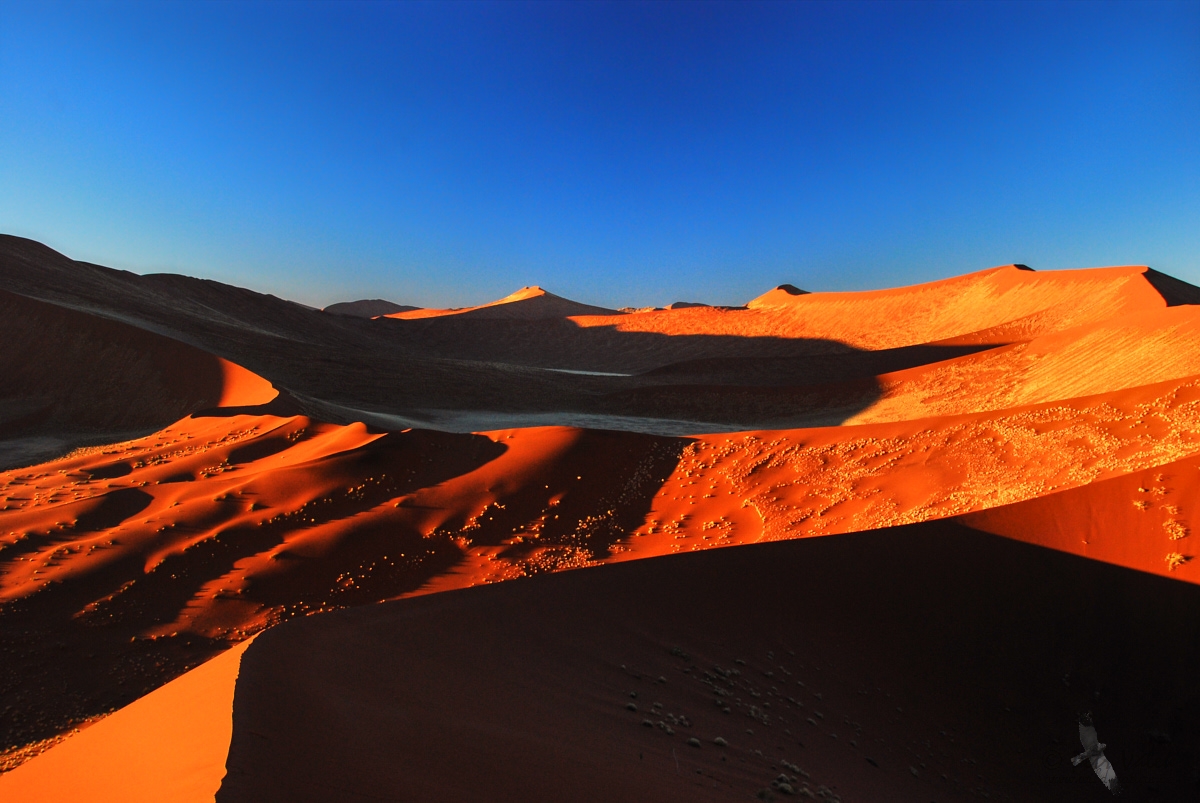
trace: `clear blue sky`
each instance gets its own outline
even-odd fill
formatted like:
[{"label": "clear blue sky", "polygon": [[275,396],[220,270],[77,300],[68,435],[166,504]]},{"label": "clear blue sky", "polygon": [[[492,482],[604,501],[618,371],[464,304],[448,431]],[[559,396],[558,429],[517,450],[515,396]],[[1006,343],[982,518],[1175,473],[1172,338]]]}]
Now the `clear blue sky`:
[{"label": "clear blue sky", "polygon": [[817,291],[874,288],[928,280],[1015,261],[1045,269],[1139,262],[1200,284],[1200,3],[703,3],[122,3],[5,3],[0,3],[0,231],[36,238],[74,257],[141,272],[169,271],[214,278],[316,305],[367,296],[429,306],[479,304],[531,283],[579,300],[610,306],[664,304],[680,299],[739,304],[784,281]]}]

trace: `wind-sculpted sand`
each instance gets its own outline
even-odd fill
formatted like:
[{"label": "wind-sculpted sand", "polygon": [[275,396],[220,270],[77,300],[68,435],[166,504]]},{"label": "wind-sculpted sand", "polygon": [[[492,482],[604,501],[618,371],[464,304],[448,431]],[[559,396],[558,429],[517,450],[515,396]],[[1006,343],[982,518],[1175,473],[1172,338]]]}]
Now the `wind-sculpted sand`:
[{"label": "wind-sculpted sand", "polygon": [[[923,745],[902,718],[847,707],[836,743],[797,695],[726,673],[735,654],[792,654],[773,674],[828,662],[869,690],[887,675],[898,708],[917,710],[936,692],[887,662],[882,626],[823,603],[800,619],[813,628],[849,627],[860,635],[811,649],[788,633],[790,612],[826,594],[866,594],[882,580],[861,550],[888,552],[908,583],[958,584],[928,570],[959,548],[1001,563],[1019,587],[1022,565],[1083,567],[1079,581],[1189,595],[1200,580],[1190,502],[1200,460],[1200,290],[1142,267],[1039,273],[1013,265],[910,288],[861,293],[803,293],[786,285],[740,307],[687,306],[615,313],[527,288],[501,301],[461,310],[408,311],[381,318],[325,313],[207,281],[126,274],[70,261],[36,244],[0,239],[10,369],[0,393],[0,738],[7,784],[60,783],[46,799],[118,799],[117,780],[96,781],[90,798],[63,791],[94,773],[101,736],[126,723],[195,716],[159,702],[205,662],[267,630],[246,654],[251,673],[221,675],[221,695],[237,684],[229,762],[206,757],[202,769],[158,771],[155,790],[174,776],[201,779],[170,799],[315,799],[344,792],[393,799],[735,799],[752,794],[857,799],[958,799],[976,791],[1022,799],[1073,800],[1030,792],[1050,766],[972,779],[954,762],[983,760],[976,748]],[[1004,759],[1020,762],[1019,735],[1051,733],[1032,711],[1010,724],[979,724],[1000,698],[972,687],[965,667],[988,653],[981,640],[937,677],[962,696],[938,709],[963,740],[999,739]],[[623,649],[627,668],[671,655],[671,681],[723,677],[738,702],[702,728],[695,699],[609,698]],[[998,574],[977,601],[944,591],[1030,655],[1087,676],[1088,694],[1131,693],[1132,674],[1105,685],[1108,658],[1077,645],[1067,657],[982,612],[1003,603]],[[1200,690],[1171,668],[1169,703],[1122,704],[1116,729],[1162,730],[1200,702]],[[364,759],[306,757],[293,785],[271,772],[327,742],[354,744],[388,742]],[[1177,790],[1196,739],[1175,725],[1176,739],[1148,777]],[[686,604],[646,597],[636,617],[614,599],[661,585],[689,589]],[[455,773],[437,757],[458,739],[475,746],[476,770]],[[999,683],[1008,708],[1025,693],[1053,708],[1072,694]],[[1122,624],[1117,639],[1132,643],[1137,629],[1170,630],[1147,612]],[[680,578],[700,564],[734,583],[700,601],[711,580]],[[1059,618],[1060,592],[1043,591],[1028,615]],[[917,628],[932,654],[954,654],[931,623]],[[525,624],[499,627],[489,616],[509,605]],[[829,547],[750,546],[817,536]],[[341,706],[377,712],[357,731]],[[642,740],[694,732],[701,746]],[[633,759],[640,763],[602,779],[598,768]],[[872,727],[889,747],[863,754]],[[908,617],[899,588],[885,603]],[[390,680],[366,666],[404,667]],[[492,700],[475,717],[468,700]],[[455,702],[450,688],[475,689]]]}]

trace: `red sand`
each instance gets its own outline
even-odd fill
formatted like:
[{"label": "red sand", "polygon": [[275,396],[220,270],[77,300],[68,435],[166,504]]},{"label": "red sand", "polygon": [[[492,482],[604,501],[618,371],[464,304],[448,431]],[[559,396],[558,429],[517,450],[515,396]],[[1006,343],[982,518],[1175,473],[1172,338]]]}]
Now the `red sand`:
[{"label": "red sand", "polygon": [[[1162,799],[1187,799],[1186,755],[1151,738],[1184,717],[1200,691],[1194,674],[1170,670],[1200,660],[1195,587],[934,522],[905,528],[644,561],[338,612],[291,623],[261,635],[243,655],[233,700],[233,734],[217,801],[432,800],[742,800],[764,789],[785,800],[779,779],[822,800],[952,801],[986,799],[1067,802],[1099,799],[1091,772],[1070,766],[1076,711],[1096,709],[1123,781],[1134,790],[1157,789]],[[40,790],[94,771],[93,800],[123,787],[153,751],[102,752],[110,764],[93,771],[94,754],[78,748],[103,722],[0,781],[50,778]],[[163,692],[183,687],[179,680],[109,719],[133,724],[136,709],[154,729],[177,714]],[[230,670],[201,699],[221,698],[197,722],[227,723]],[[175,761],[193,735],[163,733],[164,763]],[[220,770],[208,760],[200,793],[159,799],[209,799]],[[191,674],[213,673],[216,661]]]},{"label": "red sand", "polygon": [[1194,501],[1200,491],[1200,457],[1191,457],[1084,486],[959,517],[959,521],[974,528],[1090,558],[1147,572],[1198,582],[1191,537],[1200,523]]},{"label": "red sand", "polygon": [[0,290],[0,339],[6,344],[0,355],[0,437],[48,436],[54,440],[51,449],[67,450],[74,445],[119,433],[153,431],[193,412],[217,406],[257,405],[269,401],[278,394],[268,381],[231,362],[171,338],[126,323],[43,302]]},{"label": "red sand", "polygon": [[[1195,355],[1200,291],[1142,267],[1036,273],[1010,266],[910,288],[864,293],[769,293],[743,308],[696,307],[615,315],[531,289],[472,310],[402,312],[394,322],[329,316],[183,277],[133,277],[51,260],[23,245],[18,280],[45,258],[55,271],[76,271],[110,318],[3,292],[12,328],[28,347],[10,360],[20,381],[0,395],[0,425],[20,437],[72,438],[69,421],[108,443],[0,474],[0,646],[13,671],[0,681],[0,702],[14,712],[1,735],[6,768],[247,637],[296,616],[427,595],[567,569],[628,562],[651,567],[673,554],[826,534],[831,536],[941,519],[1147,573],[1184,590],[1199,582],[1188,499],[1200,464],[1200,362]],[[543,763],[513,771],[519,755],[568,755],[598,799],[703,799],[768,781],[741,771],[681,793],[677,776],[642,773],[604,782],[594,774],[629,743],[566,676],[578,651],[593,682],[606,657],[575,641],[538,640],[535,631],[563,635],[552,611],[572,607],[574,576],[549,603],[503,588],[467,598],[514,610],[530,631],[474,630],[432,614],[359,657],[413,673],[405,688],[438,689],[502,686],[551,723],[478,743],[483,764],[467,773],[439,763],[472,709],[443,696],[419,724],[438,737],[388,745],[386,759],[418,799],[466,799],[491,777],[506,777],[493,798],[514,800],[524,782],[555,798],[574,781]],[[378,408],[405,382],[452,409],[465,394],[500,388],[519,409],[601,410],[653,420],[727,418],[847,422],[853,426],[763,429],[679,437],[552,426],[461,434],[327,423],[316,412]],[[710,651],[732,650],[762,604],[721,593],[729,615],[719,635],[702,636],[706,620],[682,611],[669,624]],[[312,738],[323,722],[347,740],[338,706],[374,711],[377,687],[350,683],[324,710],[280,727]],[[659,627],[649,607],[631,621],[600,615],[620,594],[597,586],[597,619],[578,631],[599,644]],[[246,356],[256,371],[140,327],[166,329],[137,292],[180,304],[177,324],[197,340]],[[321,663],[256,688],[301,684],[278,699],[315,699],[345,678]],[[577,352],[636,378],[575,376],[536,369]],[[535,680],[478,671],[459,651],[486,643]],[[352,383],[344,366],[366,364],[359,345],[393,337],[401,350]],[[756,587],[769,569],[744,563],[740,548],[704,558]],[[845,793],[877,795],[890,784],[859,788],[833,754],[817,756]],[[311,758],[311,789],[344,788],[342,769]],[[529,695],[556,687],[559,703],[576,712],[562,720]],[[428,350],[410,376],[389,359],[409,348]],[[237,768],[249,777],[281,759],[252,752]],[[360,773],[371,795],[398,781],[376,769]],[[353,653],[365,634],[335,628],[326,635]],[[470,726],[495,735],[516,708]],[[859,583],[847,556],[829,576]],[[409,601],[394,609],[437,612],[439,603]],[[917,563],[936,563],[940,541],[927,543]],[[568,749],[563,734],[595,728],[595,733]],[[830,379],[806,379],[807,365],[829,372]],[[881,652],[868,664],[890,673]],[[302,392],[275,378],[276,365]]]},{"label": "red sand", "polygon": [[1004,327],[990,342],[1006,343],[1145,310],[1166,308],[1168,300],[1149,280],[1154,272],[1144,267],[1099,268],[1086,270],[1037,272],[1006,266],[916,286],[867,292],[788,294],[777,289],[749,302],[747,311],[704,308],[642,313],[608,321],[594,319],[580,320],[581,325],[614,325],[624,331],[658,331],[675,335],[693,334],[833,339],[859,348],[878,349],[940,341]]},{"label": "red sand", "polygon": [[233,729],[234,690],[243,653],[254,639],[250,639],[62,742],[58,747],[0,777],[0,796],[7,800],[38,801],[87,801],[91,803],[154,803],[211,800],[221,785]]},{"label": "red sand", "polygon": [[553,318],[583,315],[602,315],[617,314],[614,310],[582,304],[549,293],[536,286],[529,286],[494,302],[473,307],[441,310],[435,309],[417,309],[391,313],[383,317],[406,320],[451,316],[481,320],[501,320]]}]

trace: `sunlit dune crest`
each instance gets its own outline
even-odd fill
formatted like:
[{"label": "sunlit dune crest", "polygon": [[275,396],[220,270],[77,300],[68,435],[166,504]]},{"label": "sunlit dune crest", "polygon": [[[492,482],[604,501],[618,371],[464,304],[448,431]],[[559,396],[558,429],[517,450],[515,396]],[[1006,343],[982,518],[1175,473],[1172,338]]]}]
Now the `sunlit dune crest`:
[{"label": "sunlit dune crest", "polygon": [[1009,333],[1002,343],[1035,336],[1143,310],[1162,309],[1170,303],[1197,303],[1195,288],[1179,293],[1173,283],[1166,297],[1154,284],[1155,271],[1139,266],[1039,272],[1010,265],[926,284],[879,291],[832,293],[815,292],[795,294],[777,289],[749,302],[746,309],[704,316],[705,329],[696,310],[688,319],[671,312],[627,317],[613,323],[626,331],[670,331],[669,322],[677,318],[684,328],[675,335],[698,330],[708,334],[810,338],[838,341],[857,348],[878,349],[942,341],[1004,326]]},{"label": "sunlit dune crest", "polygon": [[270,382],[240,366],[227,360],[220,360],[223,377],[221,395],[216,407],[255,406],[267,404],[278,396],[278,392]]},{"label": "sunlit dune crest", "polygon": [[385,317],[406,320],[413,320],[425,318],[451,316],[483,320],[510,319],[562,318],[581,315],[616,315],[616,311],[575,302],[550,293],[537,286],[528,286],[496,301],[473,307],[446,310],[418,309],[393,313]]},{"label": "sunlit dune crest", "polygon": [[234,691],[243,652],[254,640],[249,639],[73,736],[57,748],[1,777],[0,788],[9,800],[84,801],[91,803],[159,803],[163,801],[211,801],[221,786],[233,729]]},{"label": "sunlit dune crest", "polygon": [[[538,666],[540,648],[556,656],[468,727],[486,730],[528,708],[531,729],[507,734],[513,745],[560,742],[571,729],[588,730],[587,749],[607,762],[648,761],[574,799],[722,799],[772,788],[757,772],[776,758],[774,783],[861,798],[929,773],[857,734],[871,729],[895,746],[910,738],[863,700],[839,707],[781,692],[784,674],[814,678],[810,665],[841,665],[858,680],[829,694],[852,699],[887,662],[864,640],[861,667],[837,645],[790,635],[778,610],[743,628],[754,606],[727,589],[705,603],[688,584],[728,567],[785,582],[753,555],[793,561],[787,585],[796,605],[869,582],[926,583],[958,547],[1039,578],[1075,566],[1079,587],[1158,589],[1187,600],[1200,584],[1192,503],[1200,472],[1200,290],[1142,266],[1041,272],[1011,265],[910,287],[855,293],[806,292],[785,284],[741,306],[675,305],[625,313],[582,304],[530,287],[491,304],[459,310],[407,310],[378,319],[369,305],[322,312],[222,284],[172,276],[136,276],[72,261],[31,241],[0,237],[0,331],[17,347],[0,358],[0,651],[11,670],[0,677],[2,762],[0,794],[53,776],[65,791],[118,748],[139,755],[151,749],[129,735],[203,715],[172,706],[192,683],[225,701],[236,683],[248,725],[222,715],[161,738],[178,745],[203,737],[191,769],[155,759],[155,790],[173,778],[190,787],[175,798],[234,800],[262,799],[254,773],[282,756],[252,739],[327,731],[349,740],[346,710],[380,710],[362,738],[402,728],[383,704],[393,681],[364,669],[362,681],[328,654],[402,669],[418,689],[471,689],[471,650],[514,650],[513,665]],[[675,587],[685,607],[645,615],[653,650],[617,614],[597,616],[579,638],[557,635],[518,649],[527,625],[471,630],[494,608],[528,618],[534,632],[565,633],[537,624],[533,587],[562,602],[594,591],[602,609],[625,580]],[[429,745],[399,739],[377,755],[429,799],[475,799],[483,776],[438,781],[436,752],[467,737],[415,703]],[[339,762],[311,756],[302,761],[312,785],[344,782],[368,795],[386,795],[394,770],[366,770],[351,784]],[[988,597],[968,602],[946,581],[946,598],[1016,639],[986,612],[1008,598],[999,574],[988,574]],[[975,692],[930,706],[931,734],[993,702]],[[325,707],[279,717],[277,688],[317,700],[325,684],[339,689]],[[528,775],[495,768],[494,800],[514,799]],[[888,579],[885,563],[855,556],[866,547],[886,552],[917,579]],[[804,627],[874,627],[829,607]],[[736,691],[739,705],[696,707],[715,682]],[[718,602],[731,613],[709,635],[687,606],[707,611]],[[1029,615],[1057,618],[1058,591],[1038,590]],[[719,673],[755,650],[755,678]],[[895,670],[896,698],[928,699],[935,687],[906,687]],[[228,649],[261,632],[240,673]],[[881,780],[859,783],[868,743]],[[96,785],[96,800],[122,789],[116,776]],[[980,754],[960,743],[947,750],[959,764]],[[933,652],[951,650],[933,630],[920,630]],[[1092,666],[1082,640],[1069,660]],[[815,571],[829,574],[819,595],[809,587]],[[468,695],[496,696],[490,679]]]}]

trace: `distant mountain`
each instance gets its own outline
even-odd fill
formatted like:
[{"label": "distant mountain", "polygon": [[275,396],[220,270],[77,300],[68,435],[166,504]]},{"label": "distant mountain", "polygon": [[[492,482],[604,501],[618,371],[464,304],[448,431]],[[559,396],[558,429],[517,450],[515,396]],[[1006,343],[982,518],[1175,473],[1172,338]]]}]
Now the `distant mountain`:
[{"label": "distant mountain", "polygon": [[382,299],[365,299],[348,302],[339,302],[324,308],[323,311],[328,313],[365,318],[372,318],[421,309],[419,307],[402,305]]}]

